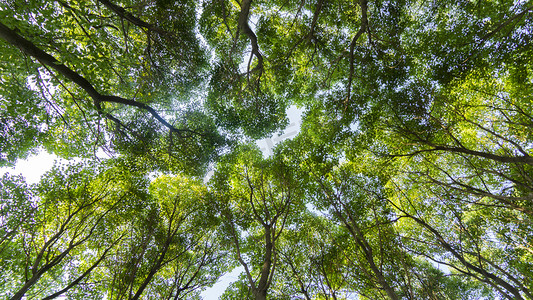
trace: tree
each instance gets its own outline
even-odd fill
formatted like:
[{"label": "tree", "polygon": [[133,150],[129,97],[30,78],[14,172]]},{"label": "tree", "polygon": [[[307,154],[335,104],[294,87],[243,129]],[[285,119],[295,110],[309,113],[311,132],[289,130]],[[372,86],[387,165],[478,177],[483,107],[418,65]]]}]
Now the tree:
[{"label": "tree", "polygon": [[189,298],[197,294],[204,288],[213,284],[226,270],[227,261],[224,251],[218,249],[214,219],[203,209],[206,204],[206,189],[201,183],[182,177],[160,177],[149,186],[145,176],[120,169],[125,166],[117,162],[107,161],[104,166],[78,164],[65,168],[55,167],[38,186],[28,190],[22,195],[23,189],[12,190],[17,184],[21,185],[20,179],[5,177],[3,183],[6,194],[12,192],[20,193],[1,199],[14,200],[22,198],[28,202],[27,206],[13,207],[6,201],[6,223],[2,222],[2,238],[0,258],[5,271],[2,292],[11,299],[19,299],[23,297],[52,299],[61,295],[78,298],[100,298],[105,295],[111,299],[139,299],[146,296],[167,299]]},{"label": "tree", "polygon": [[[524,284],[529,274],[523,272],[522,250],[530,247],[521,243],[528,239],[523,231],[530,222],[530,196],[523,196],[531,189],[529,153],[527,144],[530,119],[526,111],[529,104],[516,89],[515,85],[523,86],[504,76],[497,80],[487,78],[482,74],[474,73],[455,83],[461,87],[440,95],[445,103],[440,106],[436,102],[433,109],[423,116],[434,129],[430,132],[415,130],[411,124],[402,123],[393,130],[394,138],[402,143],[394,145],[394,155],[404,170],[390,183],[397,196],[396,209],[416,223],[414,227],[429,232],[429,238],[437,241],[439,250],[429,247],[422,251],[445,251],[451,256],[447,262],[457,271],[490,285],[507,298],[531,298],[530,287]],[[498,258],[503,252],[509,253],[504,260]],[[427,240],[423,238],[415,241],[428,244]],[[455,224],[450,231],[449,224]],[[512,227],[518,230],[503,229]]]},{"label": "tree", "polygon": [[[533,7],[529,1],[425,1],[265,0],[143,1],[118,0],[34,1],[11,0],[0,3],[0,165],[7,166],[43,149],[63,158],[79,158],[83,163],[53,170],[38,185],[28,186],[18,176],[6,175],[2,178],[0,212],[0,261],[7,271],[0,284],[0,294],[8,298],[37,297],[49,299],[64,294],[73,298],[199,298],[198,292],[234,266],[241,265],[245,272],[224,294],[222,299],[426,299],[487,298],[532,299],[532,159]],[[286,109],[295,104],[304,111],[299,136],[276,147],[273,156],[265,158],[252,143],[287,126]],[[205,174],[209,167],[215,172],[211,180]]]},{"label": "tree", "polygon": [[[19,100],[21,96],[10,91],[5,91],[7,113],[5,117],[8,132],[23,144],[27,145],[26,150],[8,154],[3,164],[13,163],[14,159],[25,156],[32,147],[43,145],[50,151],[68,157],[85,155],[103,147],[109,150],[132,154],[132,144],[162,161],[162,168],[178,167],[185,157],[195,163],[181,166],[182,170],[196,169],[207,164],[216,148],[223,143],[212,122],[201,110],[191,110],[170,100],[183,97],[190,98],[205,65],[205,57],[198,40],[193,37],[195,19],[181,20],[164,25],[180,31],[172,32],[153,24],[149,24],[127,12],[121,7],[107,1],[92,3],[83,2],[70,5],[61,1],[56,3],[34,2],[23,9],[17,9],[20,4],[16,2],[7,3],[2,12],[4,23],[0,24],[0,36],[4,42],[2,60],[9,63],[2,69],[5,74],[2,80],[23,90],[36,102],[25,103]],[[176,11],[194,13],[194,4],[181,3],[175,7],[161,5],[155,9],[144,9],[153,17],[162,17]],[[35,107],[48,110],[49,114],[38,113],[37,118],[30,116]],[[169,44],[182,43],[182,50],[172,49]],[[172,112],[172,118],[165,118],[161,110]],[[177,154],[181,157],[172,164],[167,162]],[[15,16],[5,13],[12,10],[21,12]],[[28,37],[40,36],[31,41]],[[23,112],[22,116],[15,115],[19,111]],[[175,87],[162,89],[164,85]],[[64,143],[50,142],[56,139]],[[31,78],[28,82],[20,77]],[[65,136],[62,131],[72,132]],[[40,10],[35,15],[31,10]],[[115,62],[111,57],[120,57]],[[143,118],[144,113],[152,118]],[[61,28],[72,28],[62,32]],[[40,26],[32,26],[36,21]],[[89,131],[81,130],[84,126]]]},{"label": "tree", "polygon": [[[98,168],[79,164],[63,169],[58,167],[49,172],[37,187],[29,188],[25,191],[21,188],[19,192],[25,192],[27,204],[18,208],[25,217],[18,219],[18,223],[10,222],[4,224],[9,234],[5,236],[1,260],[6,272],[6,281],[9,280],[11,286],[5,286],[3,291],[11,299],[22,299],[23,295],[52,299],[77,287],[80,282],[85,282],[93,270],[101,264],[104,259],[108,257],[121,238],[120,233],[110,234],[110,213],[130,199],[132,193],[127,190],[112,191],[111,186],[114,182],[105,173],[101,176],[91,176]],[[17,211],[10,209],[8,216]],[[35,197],[28,197],[34,193]]]},{"label": "tree", "polygon": [[236,259],[244,268],[249,289],[254,299],[266,299],[276,273],[279,262],[278,245],[284,231],[291,224],[299,205],[299,194],[295,187],[288,171],[283,165],[275,161],[262,159],[261,154],[257,149],[250,146],[244,146],[224,159],[218,167],[213,179],[213,188],[214,196],[220,216],[223,220],[223,226],[232,248]]},{"label": "tree", "polygon": [[327,218],[311,213],[306,213],[299,219],[298,226],[288,229],[279,251],[281,263],[278,280],[281,292],[286,298],[319,299],[341,299],[355,294],[351,289],[351,282],[349,278],[352,274],[353,266],[347,263],[347,256],[353,249],[346,244],[347,239],[343,228]]},{"label": "tree", "polygon": [[226,254],[217,243],[214,218],[204,206],[209,206],[206,189],[200,182],[182,177],[161,176],[150,184],[150,194],[152,198],[145,199],[142,204],[143,208],[120,225],[122,230],[127,233],[115,256],[106,261],[106,270],[101,275],[106,282],[107,298],[112,299],[140,299],[145,298],[180,299],[197,297],[199,291],[213,284],[226,270],[227,263]]}]

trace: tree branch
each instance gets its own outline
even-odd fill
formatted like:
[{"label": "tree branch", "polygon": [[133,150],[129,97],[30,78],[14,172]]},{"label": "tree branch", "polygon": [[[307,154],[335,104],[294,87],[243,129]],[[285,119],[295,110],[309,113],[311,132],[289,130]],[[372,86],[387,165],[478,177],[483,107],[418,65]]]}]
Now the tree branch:
[{"label": "tree branch", "polygon": [[85,91],[93,100],[94,105],[99,113],[105,114],[100,103],[115,103],[138,108],[148,112],[164,126],[168,128],[172,132],[180,134],[186,132],[198,135],[203,134],[187,129],[179,129],[175,127],[167,121],[152,107],[144,103],[112,95],[104,95],[98,92],[92,84],[85,78],[78,73],[61,63],[51,55],[45,52],[0,22],[0,38],[13,46],[18,48],[25,53],[37,59],[41,64],[49,66],[57,72],[73,82]]},{"label": "tree branch", "polygon": [[238,24],[239,31],[242,31],[249,39],[251,43],[252,49],[252,56],[256,56],[258,61],[257,66],[252,69],[251,72],[258,70],[259,72],[259,77],[261,76],[263,68],[263,57],[259,50],[258,42],[257,37],[253,31],[250,27],[248,23],[249,13],[251,5],[252,0],[243,0],[241,4],[241,12],[239,13]]},{"label": "tree branch", "polygon": [[362,34],[368,30],[367,5],[367,0],[360,0],[361,14],[361,23],[360,28],[354,37],[350,45],[350,71],[348,81],[347,92],[347,96],[344,105],[346,111],[348,101],[350,100],[351,88],[353,79],[354,71],[354,52],[356,43]]},{"label": "tree branch", "polygon": [[461,153],[471,155],[488,159],[504,163],[519,163],[524,164],[533,165],[533,157],[528,155],[520,156],[503,156],[485,152],[468,149],[467,148],[446,146],[440,145],[436,145],[428,144],[433,147],[430,149],[424,149],[405,154],[392,154],[388,155],[391,157],[414,156],[418,154],[426,152],[445,151],[457,153]]},{"label": "tree branch", "polygon": [[136,17],[132,14],[128,12],[123,8],[107,0],[96,0],[101,3],[120,17],[126,20],[135,25],[157,33],[164,36],[169,36],[174,34],[152,24],[146,22]]}]

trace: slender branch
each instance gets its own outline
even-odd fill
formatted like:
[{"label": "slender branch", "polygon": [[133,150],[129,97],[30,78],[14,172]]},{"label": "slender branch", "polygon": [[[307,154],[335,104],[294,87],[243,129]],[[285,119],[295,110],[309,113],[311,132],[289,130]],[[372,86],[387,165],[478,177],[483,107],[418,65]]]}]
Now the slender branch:
[{"label": "slender branch", "polygon": [[450,243],[446,241],[444,237],[432,226],[427,223],[422,219],[412,215],[408,213],[404,210],[393,204],[393,205],[408,217],[416,222],[424,228],[433,234],[440,245],[450,253],[457,259],[467,268],[481,275],[494,283],[499,286],[500,286],[509,292],[517,299],[523,299],[518,289],[513,286],[506,281],[486,270],[481,266],[476,266],[471,263],[465,259],[463,255],[456,250]]},{"label": "slender branch", "polygon": [[[498,32],[500,31],[512,22],[517,19],[521,18],[532,10],[533,10],[533,6],[529,6],[521,12],[517,14],[503,22],[496,28],[482,37],[480,42],[475,46],[475,50],[480,48],[491,38]],[[466,63],[473,55],[473,54],[463,61],[463,63]]]},{"label": "slender branch", "polygon": [[351,89],[354,73],[354,52],[356,43],[362,34],[368,30],[367,6],[367,0],[360,0],[361,14],[361,23],[360,28],[352,40],[350,47],[350,71],[348,81],[347,92],[347,96],[344,104],[346,110],[347,104],[350,99],[351,95]]},{"label": "slender branch", "polygon": [[[285,62],[286,62],[296,48],[305,40],[309,40],[313,37],[318,19],[320,14],[321,13],[324,2],[324,0],[318,0],[313,16],[312,22],[311,23],[309,32],[305,35],[300,38],[291,48],[287,53],[286,57],[285,58]],[[300,7],[299,12],[301,9]],[[303,1],[302,4],[303,6]]]},{"label": "slender branch", "polygon": [[161,35],[173,35],[172,33],[167,31],[152,24],[146,22],[136,17],[132,14],[128,12],[123,8],[107,0],[96,0],[101,3],[122,18],[126,20],[135,25],[157,33]]},{"label": "slender branch", "polygon": [[460,153],[476,156],[504,163],[522,163],[533,165],[533,157],[528,155],[520,156],[503,156],[485,152],[473,150],[465,148],[438,145],[434,145],[430,143],[427,143],[434,148],[418,150],[410,153],[404,154],[393,154],[389,155],[390,157],[413,156],[422,153],[426,152],[445,151]]}]

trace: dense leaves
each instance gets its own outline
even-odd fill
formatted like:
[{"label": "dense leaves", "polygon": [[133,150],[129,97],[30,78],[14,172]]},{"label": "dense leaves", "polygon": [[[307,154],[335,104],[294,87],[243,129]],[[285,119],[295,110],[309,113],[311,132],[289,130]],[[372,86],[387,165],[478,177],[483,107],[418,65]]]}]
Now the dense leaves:
[{"label": "dense leaves", "polygon": [[[533,7],[529,1],[370,1],[318,0],[286,1],[270,0],[138,1],[120,0],[34,1],[10,0],[0,3],[0,166],[9,166],[42,150],[75,162],[55,166],[35,185],[26,184],[23,177],[5,174],[0,181],[0,296],[9,299],[52,299],[63,295],[71,299],[197,299],[225,273],[238,267],[244,271],[223,293],[220,299],[533,299],[533,64]],[[303,112],[298,136],[281,142],[267,158],[253,142],[284,129],[288,123],[286,112],[293,104]]]}]

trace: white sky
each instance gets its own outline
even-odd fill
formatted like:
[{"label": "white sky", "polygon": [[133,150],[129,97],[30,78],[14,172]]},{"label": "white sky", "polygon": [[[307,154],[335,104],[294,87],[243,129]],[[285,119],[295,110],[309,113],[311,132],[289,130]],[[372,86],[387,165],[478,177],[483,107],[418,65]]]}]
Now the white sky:
[{"label": "white sky", "polygon": [[286,112],[289,119],[289,124],[282,134],[280,136],[279,132],[275,133],[272,137],[260,140],[255,143],[260,147],[260,148],[264,156],[269,156],[273,154],[273,150],[274,146],[283,140],[293,138],[299,133],[302,120],[302,114],[303,110],[298,108],[293,105],[288,108]]},{"label": "white sky", "polygon": [[219,282],[218,282],[211,288],[207,289],[201,293],[202,299],[207,300],[218,300],[219,298],[230,284],[238,279],[240,273],[244,271],[244,267],[237,267],[229,273],[220,278]]},{"label": "white sky", "polygon": [[47,171],[51,169],[55,162],[58,158],[54,155],[46,153],[45,151],[41,151],[38,155],[34,155],[25,160],[19,160],[14,168],[4,167],[0,168],[0,176],[6,173],[14,175],[19,174],[23,175],[28,183],[35,183],[39,182],[41,176]]}]

